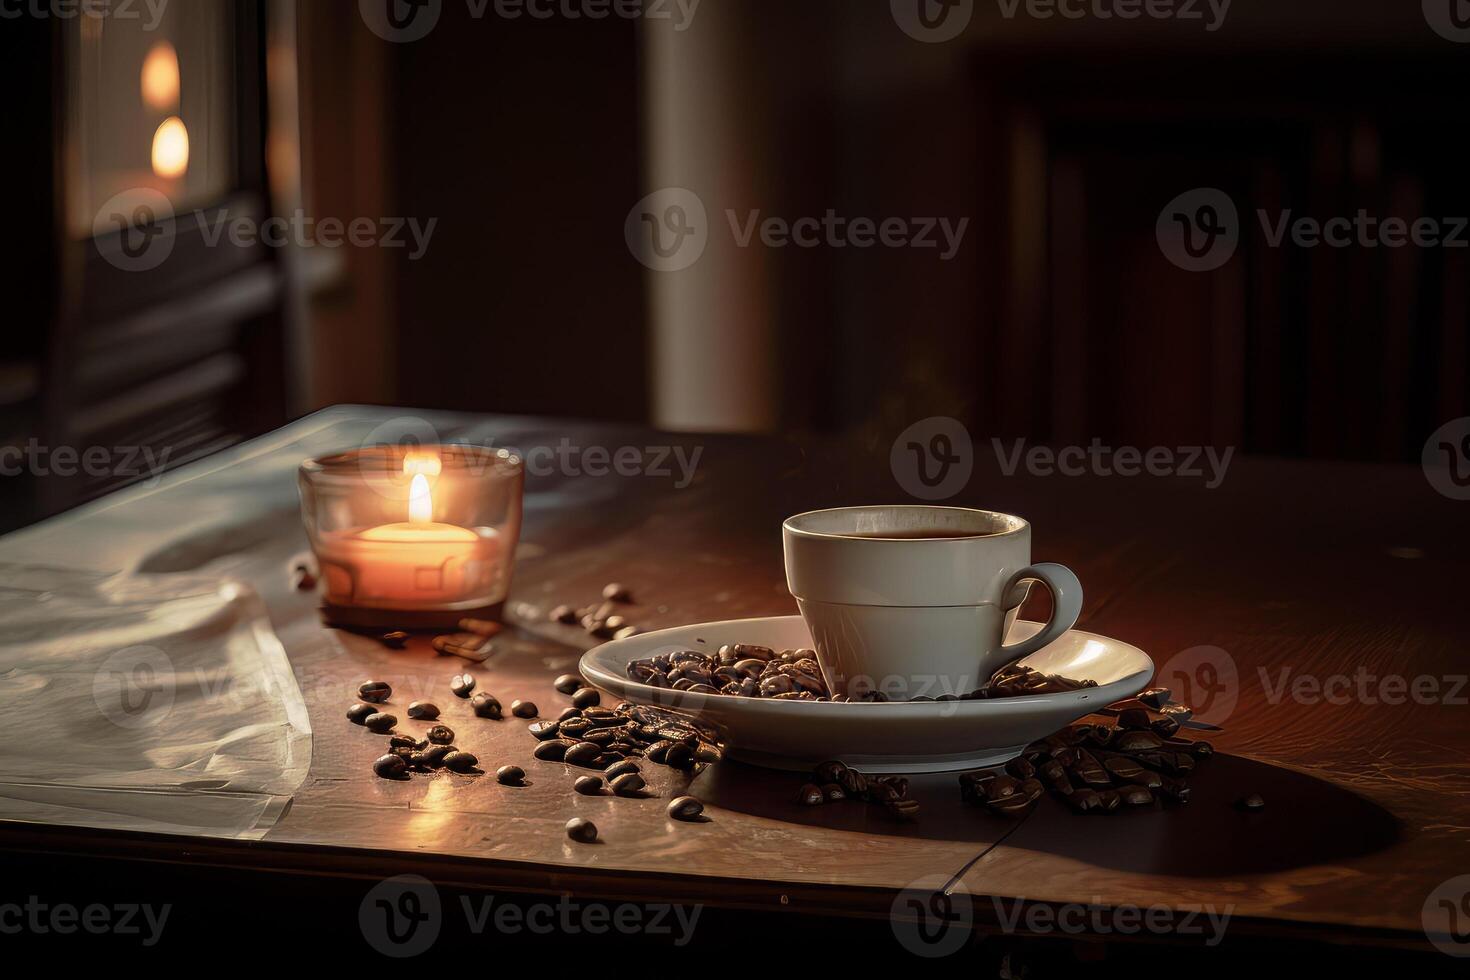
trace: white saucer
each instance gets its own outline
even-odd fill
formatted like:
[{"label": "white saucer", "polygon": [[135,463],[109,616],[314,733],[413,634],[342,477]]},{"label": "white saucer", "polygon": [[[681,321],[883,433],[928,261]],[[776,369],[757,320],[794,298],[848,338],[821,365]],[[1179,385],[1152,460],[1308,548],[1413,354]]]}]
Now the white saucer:
[{"label": "white saucer", "polygon": [[[693,717],[717,730],[731,758],[769,767],[801,771],[831,758],[872,773],[956,771],[998,765],[1018,755],[1027,744],[1059,730],[1095,710],[1140,692],[1153,676],[1154,664],[1143,651],[1111,638],[1074,630],[1021,662],[1038,670],[1098,682],[1099,686],[1061,693],[986,700],[884,703],[833,703],[701,694],[651,687],[626,676],[627,663],[662,653],[689,650],[714,652],[725,643],[743,642],[777,649],[809,647],[812,639],[800,615],[727,621],[673,628],[609,642],[586,652],[579,665],[584,678],[622,700],[667,708]],[[1034,634],[1042,624],[1017,620],[1006,642],[1016,642]]]}]

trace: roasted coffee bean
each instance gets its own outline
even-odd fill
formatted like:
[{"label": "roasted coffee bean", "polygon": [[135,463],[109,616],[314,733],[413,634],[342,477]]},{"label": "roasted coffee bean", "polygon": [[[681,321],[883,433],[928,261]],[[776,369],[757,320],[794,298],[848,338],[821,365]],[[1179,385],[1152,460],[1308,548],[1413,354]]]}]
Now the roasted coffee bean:
[{"label": "roasted coffee bean", "polygon": [[989,780],[986,786],[986,793],[990,801],[1013,795],[1019,790],[1020,781],[1014,777],[1007,774],[1000,774]]},{"label": "roasted coffee bean", "polygon": [[1188,802],[1190,797],[1190,787],[1185,781],[1172,778],[1163,778],[1160,791],[1164,799],[1177,804],[1184,804]]},{"label": "roasted coffee bean", "polygon": [[712,764],[722,761],[723,755],[721,749],[714,745],[706,743],[702,743],[694,748],[694,758],[696,762]]},{"label": "roasted coffee bean", "polygon": [[594,742],[606,749],[610,747],[614,741],[617,733],[615,729],[609,728],[599,728],[587,732],[582,736],[582,740]]},{"label": "roasted coffee bean", "polygon": [[389,746],[389,754],[397,755],[405,760],[405,762],[409,762],[417,750],[411,746]]},{"label": "roasted coffee bean", "polygon": [[386,734],[392,732],[398,721],[395,715],[379,712],[367,716],[362,724],[371,731],[380,734]]},{"label": "roasted coffee bean", "polygon": [[1152,792],[1144,786],[1135,784],[1129,784],[1120,788],[1119,792],[1124,803],[1133,806],[1144,806],[1152,804],[1154,800]]},{"label": "roasted coffee bean", "polygon": [[961,802],[972,803],[983,803],[988,800],[987,785],[994,778],[992,773],[984,771],[960,773],[958,777],[961,793]]},{"label": "roasted coffee bean", "polygon": [[635,796],[645,787],[645,782],[642,776],[636,772],[626,772],[609,780],[610,786],[615,794],[619,796]]},{"label": "roasted coffee bean", "polygon": [[551,610],[548,617],[551,621],[569,625],[575,624],[579,618],[576,611],[573,607],[566,605],[558,605]]},{"label": "roasted coffee bean", "polygon": [[537,717],[539,711],[537,706],[534,702],[516,699],[512,701],[511,710],[512,714],[517,717],[525,719]]},{"label": "roasted coffee bean", "polygon": [[465,773],[475,769],[478,764],[478,758],[471,753],[463,751],[450,751],[443,758],[443,765],[455,772]]},{"label": "roasted coffee bean", "polygon": [[1151,721],[1148,712],[1141,708],[1130,708],[1122,711],[1118,717],[1119,726],[1128,730],[1146,730],[1150,728]]},{"label": "roasted coffee bean", "polygon": [[594,823],[584,818],[576,817],[568,821],[565,826],[567,835],[571,840],[582,843],[594,843],[598,838],[598,831]]},{"label": "roasted coffee bean", "polygon": [[1023,757],[1017,757],[1006,764],[1006,770],[1010,775],[1023,780],[1034,777],[1037,771],[1034,765]]},{"label": "roasted coffee bean", "polygon": [[867,780],[863,773],[857,770],[845,767],[842,771],[837,774],[836,781],[850,797],[861,797],[867,791]]},{"label": "roasted coffee bean", "polygon": [[576,778],[573,783],[573,788],[575,792],[582,795],[595,796],[601,793],[603,785],[602,777],[591,775],[584,775]]},{"label": "roasted coffee bean", "polygon": [[1193,714],[1192,708],[1185,705],[1174,703],[1169,703],[1158,709],[1160,713],[1168,717],[1174,718],[1182,724],[1190,720]]},{"label": "roasted coffee bean", "polygon": [[815,768],[813,775],[817,782],[822,783],[837,782],[840,773],[848,767],[841,762],[833,760],[821,763]]},{"label": "roasted coffee bean", "polygon": [[450,679],[450,691],[462,699],[469,699],[476,685],[476,680],[470,673],[456,674]]},{"label": "roasted coffee bean", "polygon": [[839,802],[847,798],[846,793],[838,783],[825,783],[820,786],[828,802]]},{"label": "roasted coffee bean", "polygon": [[691,796],[682,796],[671,800],[667,807],[667,813],[670,818],[682,821],[694,821],[699,819],[703,813],[704,809],[702,802]]},{"label": "roasted coffee bean", "polygon": [[606,727],[623,723],[625,718],[611,709],[593,706],[582,710],[582,718],[590,725],[594,727]]},{"label": "roasted coffee bean", "polygon": [[1154,733],[1165,739],[1173,737],[1180,730],[1180,723],[1175,717],[1163,716],[1152,721],[1150,727]]},{"label": "roasted coffee bean", "polygon": [[1091,789],[1077,789],[1067,796],[1067,802],[1077,813],[1085,813],[1097,810],[1103,805],[1098,793]]},{"label": "roasted coffee bean", "polygon": [[359,686],[358,693],[361,701],[376,704],[384,703],[391,697],[392,691],[391,685],[384,681],[374,680],[368,680]]},{"label": "roasted coffee bean", "polygon": [[589,731],[593,728],[592,723],[584,718],[579,717],[561,721],[561,734],[565,737],[579,740]]},{"label": "roasted coffee bean", "polygon": [[380,635],[379,640],[383,645],[393,649],[401,649],[405,648],[409,635],[406,631],[389,631]]},{"label": "roasted coffee bean", "polygon": [[1208,758],[1214,754],[1214,747],[1212,743],[1201,740],[1191,742],[1189,752],[1197,758]]},{"label": "roasted coffee bean", "polygon": [[916,819],[920,808],[917,801],[906,799],[901,799],[886,803],[885,808],[889,814],[900,820],[909,821]]},{"label": "roasted coffee bean", "polygon": [[631,591],[621,583],[609,583],[602,590],[602,598],[608,601],[625,604],[633,602]]},{"label": "roasted coffee bean", "polygon": [[1078,751],[1076,760],[1072,766],[1068,767],[1071,774],[1076,776],[1082,783],[1093,788],[1107,787],[1111,784],[1111,780],[1106,770],[1096,758],[1086,751]]},{"label": "roasted coffee bean", "polygon": [[1129,781],[1136,780],[1145,771],[1141,763],[1127,756],[1115,754],[1110,754],[1102,760],[1104,766],[1110,774],[1121,780]]},{"label": "roasted coffee bean", "polygon": [[596,688],[584,687],[572,693],[571,700],[572,706],[581,709],[586,709],[600,704],[600,695]]},{"label": "roasted coffee bean", "polygon": [[388,753],[375,760],[373,767],[375,774],[382,778],[389,779],[407,779],[407,761],[398,754]]},{"label": "roasted coffee bean", "polygon": [[563,674],[556,678],[553,684],[556,691],[565,695],[571,695],[587,684],[580,675],[572,674]]},{"label": "roasted coffee bean", "polygon": [[642,773],[637,763],[627,760],[612,764],[604,770],[604,775],[608,780],[612,780],[626,773]]},{"label": "roasted coffee bean", "polygon": [[1243,809],[1252,811],[1263,809],[1266,804],[1265,799],[1259,794],[1251,794],[1238,801],[1238,805]]},{"label": "roasted coffee bean", "polygon": [[559,714],[557,720],[564,722],[570,719],[576,718],[580,718],[582,714],[581,709],[573,707],[568,707]]},{"label": "roasted coffee bean", "polygon": [[1157,772],[1150,769],[1144,769],[1131,781],[1151,790],[1157,790],[1161,788],[1163,777]]},{"label": "roasted coffee bean", "polygon": [[378,710],[376,705],[369,703],[365,703],[359,702],[352,705],[346,712],[346,717],[355,724],[362,725],[369,716],[376,714]]},{"label": "roasted coffee bean", "polygon": [[407,708],[407,714],[410,719],[419,720],[434,720],[439,717],[440,709],[431,702],[423,701],[412,701]]},{"label": "roasted coffee bean", "polygon": [[1024,794],[1014,794],[1009,796],[986,801],[986,807],[993,812],[1008,815],[1013,815],[1026,811],[1034,801]]},{"label": "roasted coffee bean", "polygon": [[1161,710],[1172,698],[1172,691],[1164,688],[1151,688],[1140,693],[1136,699],[1148,707],[1156,711]]},{"label": "roasted coffee bean", "polygon": [[682,770],[691,768],[694,763],[694,754],[690,746],[682,742],[677,742],[670,745],[664,756],[663,763],[675,769]]},{"label": "roasted coffee bean", "polygon": [[1054,760],[1050,760],[1039,767],[1038,772],[1041,777],[1052,790],[1064,794],[1070,794],[1075,788],[1062,765]]},{"label": "roasted coffee bean", "polygon": [[626,622],[622,616],[614,614],[609,616],[602,621],[602,628],[614,634],[626,626]]},{"label": "roasted coffee bean", "polygon": [[577,743],[565,738],[554,738],[542,742],[537,745],[533,753],[536,758],[543,761],[563,761],[567,750]]},{"label": "roasted coffee bean", "polygon": [[495,696],[487,692],[482,691],[474,695],[471,699],[471,707],[474,713],[478,717],[494,720],[499,720],[503,718],[503,707]]},{"label": "roasted coffee bean", "polygon": [[496,773],[497,781],[502,784],[509,785],[519,785],[523,783],[525,775],[524,770],[520,767],[513,765],[507,765],[499,768]]},{"label": "roasted coffee bean", "polygon": [[646,747],[644,751],[644,757],[649,760],[658,763],[664,763],[668,749],[672,747],[673,743],[667,740],[659,740]]},{"label": "roasted coffee bean", "polygon": [[1163,744],[1162,739],[1151,731],[1141,730],[1133,730],[1119,733],[1112,741],[1111,747],[1120,752],[1146,752],[1161,748]]},{"label": "roasted coffee bean", "polygon": [[531,724],[528,729],[537,740],[544,741],[558,736],[560,723],[556,721],[539,721]]},{"label": "roasted coffee bean", "polygon": [[1114,745],[1120,733],[1119,729],[1106,725],[1092,725],[1086,740],[1089,744],[1098,747],[1106,747]]},{"label": "roasted coffee bean", "polygon": [[1023,795],[1031,802],[1033,802],[1041,797],[1045,791],[1041,782],[1037,779],[1033,777],[1022,781],[1019,791],[1019,795]]},{"label": "roasted coffee bean", "polygon": [[416,749],[421,748],[420,741],[410,734],[401,733],[392,735],[389,740],[389,745],[393,748],[406,747],[412,749]]},{"label": "roasted coffee bean", "polygon": [[1121,795],[1117,790],[1111,789],[1103,789],[1098,791],[1098,795],[1101,803],[1101,809],[1106,812],[1116,811],[1121,805],[1123,801]]},{"label": "roasted coffee bean", "polygon": [[642,632],[639,627],[632,625],[626,625],[615,630],[612,638],[618,640],[626,639],[638,635]]},{"label": "roasted coffee bean", "polygon": [[808,783],[801,787],[798,794],[798,802],[803,805],[810,806],[820,805],[826,801],[826,796],[818,785]]},{"label": "roasted coffee bean", "polygon": [[428,730],[426,737],[429,742],[438,745],[449,745],[454,741],[455,737],[454,731],[445,725],[435,725]]},{"label": "roasted coffee bean", "polygon": [[603,753],[603,747],[595,743],[587,741],[583,741],[575,744],[566,750],[562,760],[569,764],[583,766],[591,766]]}]

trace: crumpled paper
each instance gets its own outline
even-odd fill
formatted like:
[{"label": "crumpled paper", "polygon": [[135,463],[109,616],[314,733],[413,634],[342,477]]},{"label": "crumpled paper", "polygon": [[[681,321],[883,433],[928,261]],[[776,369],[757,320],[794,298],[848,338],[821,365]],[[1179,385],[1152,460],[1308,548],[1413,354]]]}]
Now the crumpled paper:
[{"label": "crumpled paper", "polygon": [[305,704],[286,656],[253,589],[239,582],[184,575],[106,575],[0,563],[0,711],[9,748],[0,755],[0,819],[136,831],[258,839],[272,827],[307,776],[311,756],[311,731]]}]

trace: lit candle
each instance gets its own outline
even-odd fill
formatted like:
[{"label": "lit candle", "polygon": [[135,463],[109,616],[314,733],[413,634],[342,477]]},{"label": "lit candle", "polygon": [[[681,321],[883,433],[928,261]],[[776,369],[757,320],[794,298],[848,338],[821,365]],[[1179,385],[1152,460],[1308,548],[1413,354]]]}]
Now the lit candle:
[{"label": "lit candle", "polygon": [[501,550],[498,531],[490,527],[467,528],[435,521],[430,477],[439,475],[438,457],[408,457],[403,462],[405,474],[412,474],[407,503],[407,521],[364,528],[350,528],[323,533],[317,552],[328,604],[388,609],[418,609],[426,606],[449,607],[458,602],[471,603],[491,590],[500,571]]}]

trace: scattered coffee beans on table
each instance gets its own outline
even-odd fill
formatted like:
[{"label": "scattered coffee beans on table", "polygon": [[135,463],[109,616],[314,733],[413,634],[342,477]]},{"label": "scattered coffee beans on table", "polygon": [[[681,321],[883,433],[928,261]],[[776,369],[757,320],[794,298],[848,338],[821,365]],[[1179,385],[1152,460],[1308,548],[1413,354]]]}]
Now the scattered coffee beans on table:
[{"label": "scattered coffee beans on table", "polygon": [[584,818],[576,817],[568,821],[565,826],[567,835],[571,840],[582,843],[594,843],[598,837],[598,831],[594,823]]},{"label": "scattered coffee beans on table", "polygon": [[471,632],[459,633],[435,637],[430,643],[439,655],[456,656],[475,661],[485,661],[493,652],[493,643],[490,637]]},{"label": "scattered coffee beans on table", "polygon": [[379,640],[383,645],[393,649],[405,649],[410,634],[404,631],[398,630],[384,633],[379,636]]},{"label": "scattered coffee beans on table", "polygon": [[377,680],[369,680],[364,682],[359,686],[358,695],[362,701],[377,704],[386,702],[391,697],[392,691],[391,685],[386,682]]},{"label": "scattered coffee beans on table", "polygon": [[399,720],[392,714],[378,712],[367,716],[362,723],[370,731],[381,734],[391,733]]},{"label": "scattered coffee beans on table", "polygon": [[581,676],[574,674],[563,674],[556,678],[553,685],[556,692],[566,695],[571,695],[581,688],[585,687],[586,683]]},{"label": "scattered coffee beans on table", "polygon": [[417,720],[436,720],[439,716],[440,710],[433,702],[421,701],[413,701],[408,705],[407,714],[410,719]]},{"label": "scattered coffee beans on table", "polygon": [[368,717],[378,712],[377,705],[360,702],[350,706],[346,713],[346,717],[355,724],[363,725]]},{"label": "scattered coffee beans on table", "polygon": [[667,812],[672,819],[683,821],[693,821],[699,819],[703,813],[704,807],[701,801],[691,796],[680,796],[668,803]]},{"label": "scattered coffee beans on table", "polygon": [[503,719],[503,708],[497,698],[487,692],[478,692],[471,699],[471,708],[478,717],[496,720]]},{"label": "scattered coffee beans on table", "polygon": [[439,745],[449,745],[455,740],[455,734],[453,730],[447,726],[443,725],[435,725],[429,729],[426,735],[427,740],[431,743]]},{"label": "scattered coffee beans on table", "polygon": [[456,772],[467,773],[475,770],[478,765],[478,758],[471,753],[463,751],[451,751],[443,756],[443,765]]},{"label": "scattered coffee beans on table", "polygon": [[603,780],[600,776],[585,775],[576,778],[573,782],[574,791],[582,795],[597,795],[601,793],[603,785]]},{"label": "scattered coffee beans on table", "polygon": [[461,699],[469,699],[476,685],[476,679],[469,673],[455,674],[450,681],[450,691]]},{"label": "scattered coffee beans on table", "polygon": [[390,753],[379,757],[374,761],[373,768],[375,774],[382,778],[399,780],[408,778],[408,763],[403,757],[397,754]]},{"label": "scattered coffee beans on table", "polygon": [[524,781],[525,774],[523,769],[517,766],[511,765],[507,765],[499,768],[496,774],[498,783],[509,785],[521,785]]},{"label": "scattered coffee beans on table", "polygon": [[538,707],[534,702],[522,700],[514,700],[511,707],[511,711],[514,716],[525,719],[530,718],[535,718],[539,712]]}]

